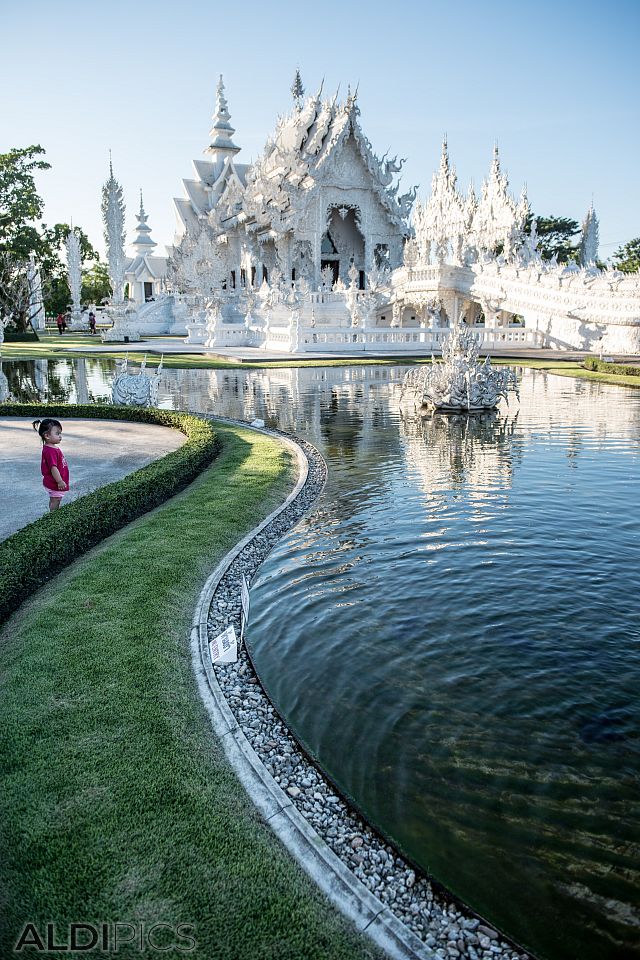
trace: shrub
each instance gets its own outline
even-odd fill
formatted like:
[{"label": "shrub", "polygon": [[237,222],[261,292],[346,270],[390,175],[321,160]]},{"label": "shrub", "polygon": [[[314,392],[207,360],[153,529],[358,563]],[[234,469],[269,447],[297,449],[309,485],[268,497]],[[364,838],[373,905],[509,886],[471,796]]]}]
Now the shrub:
[{"label": "shrub", "polygon": [[620,375],[640,377],[640,367],[606,361],[593,356],[589,356],[584,359],[583,364],[584,368],[588,370]]},{"label": "shrub", "polygon": [[42,418],[46,416],[91,418],[143,422],[176,428],[186,435],[187,441],[177,450],[125,477],[84,496],[30,524],[0,543],[0,623],[16,609],[22,601],[54,574],[118,529],[160,504],[190,483],[217,455],[219,443],[211,423],[197,416],[153,409],[96,404],[74,405],[0,404],[0,415]]},{"label": "shrub", "polygon": [[9,327],[5,329],[5,336],[4,338],[7,343],[26,342],[39,342],[39,338],[35,330],[20,331],[15,328]]}]

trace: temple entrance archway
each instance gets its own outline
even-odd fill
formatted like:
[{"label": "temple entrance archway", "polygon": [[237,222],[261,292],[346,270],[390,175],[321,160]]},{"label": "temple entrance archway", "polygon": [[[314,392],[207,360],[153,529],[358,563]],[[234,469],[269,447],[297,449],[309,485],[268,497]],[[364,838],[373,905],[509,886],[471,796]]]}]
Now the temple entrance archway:
[{"label": "temple entrance archway", "polygon": [[359,287],[364,288],[365,254],[365,241],[361,228],[359,207],[348,204],[334,204],[327,208],[327,228],[321,240],[320,259],[321,257],[320,269],[328,267],[332,269],[335,283],[339,277],[346,285],[350,284],[348,272],[353,262],[359,273]]}]

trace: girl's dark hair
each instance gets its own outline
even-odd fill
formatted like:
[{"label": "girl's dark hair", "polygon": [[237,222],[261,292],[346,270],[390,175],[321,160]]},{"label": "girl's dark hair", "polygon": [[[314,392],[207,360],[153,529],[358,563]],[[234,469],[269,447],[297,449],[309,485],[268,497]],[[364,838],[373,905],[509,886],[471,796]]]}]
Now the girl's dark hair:
[{"label": "girl's dark hair", "polygon": [[44,418],[46,419],[33,421],[32,425],[34,430],[37,431],[43,443],[45,442],[45,436],[49,431],[51,427],[57,427],[62,430],[62,424],[57,419],[51,418]]}]

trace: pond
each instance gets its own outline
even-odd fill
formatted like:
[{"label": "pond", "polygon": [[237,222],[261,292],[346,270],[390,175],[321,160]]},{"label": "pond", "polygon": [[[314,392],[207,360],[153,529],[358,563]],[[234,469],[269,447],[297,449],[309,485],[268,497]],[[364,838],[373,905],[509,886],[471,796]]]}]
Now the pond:
[{"label": "pond", "polygon": [[[318,445],[329,465],[329,481],[315,511],[277,546],[253,583],[248,641],[265,687],[305,746],[367,817],[411,858],[492,922],[539,955],[554,960],[640,957],[640,775],[640,626],[636,609],[640,586],[640,391],[520,370],[521,400],[495,415],[410,418],[400,409],[398,385],[405,369],[400,366],[254,371],[165,371],[160,403],[243,418],[259,416]],[[81,394],[106,395],[109,361],[51,363],[36,376],[32,360],[22,365],[22,384],[41,394],[52,383],[60,400]],[[4,371],[16,383],[18,365],[4,364]]]}]

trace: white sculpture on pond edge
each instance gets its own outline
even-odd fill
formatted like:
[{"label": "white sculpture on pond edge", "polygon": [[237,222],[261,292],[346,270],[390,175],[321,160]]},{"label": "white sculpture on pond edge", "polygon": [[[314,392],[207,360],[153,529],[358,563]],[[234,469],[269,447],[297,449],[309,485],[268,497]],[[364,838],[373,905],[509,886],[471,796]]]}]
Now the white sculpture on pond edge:
[{"label": "white sculpture on pond edge", "polygon": [[432,355],[431,365],[409,371],[405,377],[402,387],[402,400],[411,399],[418,405],[438,410],[457,412],[465,411],[470,412],[494,409],[502,397],[508,400],[509,391],[513,391],[518,396],[517,382],[514,371],[508,368],[497,370],[492,367],[489,356],[481,363],[478,357],[478,343],[471,330],[467,331],[456,325],[442,347],[442,362],[438,363]]},{"label": "white sculpture on pond edge", "polygon": [[129,364],[128,355],[123,359],[116,361],[117,372],[112,383],[112,402],[117,405],[127,405],[147,407],[157,406],[159,382],[160,384],[163,362],[163,356],[161,356],[160,363],[155,374],[146,374],[146,355],[137,374],[129,374]]}]

